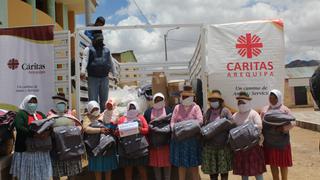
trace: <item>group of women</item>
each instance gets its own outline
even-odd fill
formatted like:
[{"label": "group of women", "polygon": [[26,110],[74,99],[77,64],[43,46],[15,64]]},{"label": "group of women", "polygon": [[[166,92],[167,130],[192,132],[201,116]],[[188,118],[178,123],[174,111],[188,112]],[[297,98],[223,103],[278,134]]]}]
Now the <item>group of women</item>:
[{"label": "group of women", "polygon": [[[217,146],[200,140],[198,136],[181,141],[171,140],[170,144],[157,147],[150,147],[148,156],[138,158],[118,157],[116,147],[112,153],[105,156],[89,157],[89,170],[95,172],[97,180],[102,179],[102,173],[105,173],[105,179],[111,179],[111,171],[123,167],[126,180],[132,179],[134,166],[138,170],[140,179],[144,180],[148,178],[146,167],[152,167],[156,180],[171,180],[171,166],[178,167],[179,180],[185,180],[187,172],[191,172],[189,177],[195,180],[200,179],[199,165],[205,174],[209,174],[212,180],[218,179],[220,174],[222,180],[227,180],[229,171],[233,170],[233,174],[242,176],[242,180],[247,180],[249,176],[255,176],[257,180],[263,180],[263,174],[266,170],[266,165],[270,165],[274,180],[279,180],[279,168],[283,180],[287,180],[288,167],[292,166],[291,148],[289,143],[284,149],[263,146],[263,137],[259,144],[249,149],[233,152],[227,143]],[[87,115],[81,126],[75,118],[67,111],[67,101],[63,98],[54,99],[55,103],[55,108],[50,116],[67,116],[72,121],[61,120],[56,126],[67,124],[77,126],[89,134],[113,134],[118,136],[117,125],[133,121],[139,121],[139,133],[145,137],[149,132],[148,123],[157,118],[165,117],[172,112],[170,126],[174,127],[175,123],[187,120],[197,121],[201,125],[205,125],[223,117],[229,119],[238,126],[251,121],[262,131],[263,125],[262,120],[266,112],[277,109],[285,113],[290,113],[289,109],[283,105],[281,92],[273,89],[269,94],[269,103],[259,115],[250,104],[252,99],[246,92],[240,92],[236,99],[238,106],[238,112],[232,114],[225,104],[220,91],[214,89],[208,96],[209,109],[203,114],[200,108],[194,101],[195,94],[190,86],[185,86],[181,95],[180,104],[176,105],[173,111],[166,107],[165,97],[160,93],[155,94],[153,98],[153,106],[142,115],[136,102],[130,102],[127,107],[127,112],[120,118],[115,110],[116,106],[111,99],[105,105],[106,110],[100,113],[100,108],[98,103],[94,101],[89,102],[87,106]],[[49,152],[27,152],[25,146],[26,137],[43,138],[44,135],[33,134],[27,127],[33,121],[45,118],[44,114],[36,111],[38,102],[36,96],[27,96],[22,102],[15,121],[17,136],[11,171],[14,176],[21,180],[39,179],[43,180],[48,179],[52,176],[56,178],[63,176],[68,176],[72,178],[81,171],[81,160],[62,162],[51,157]],[[96,120],[104,121],[106,127],[92,128],[89,123]],[[276,128],[282,132],[288,134],[294,123]]]}]

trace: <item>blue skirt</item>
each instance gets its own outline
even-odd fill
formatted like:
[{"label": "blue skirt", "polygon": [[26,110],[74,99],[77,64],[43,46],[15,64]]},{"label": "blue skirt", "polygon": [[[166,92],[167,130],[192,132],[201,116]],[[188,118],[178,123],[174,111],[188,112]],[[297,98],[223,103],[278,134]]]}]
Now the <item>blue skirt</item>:
[{"label": "blue skirt", "polygon": [[172,140],[170,146],[170,159],[172,164],[177,167],[183,167],[187,168],[194,167],[201,165],[202,160],[201,159],[201,152],[202,150],[201,145],[198,139],[196,138],[190,138],[190,139],[179,141]]},{"label": "blue skirt", "polygon": [[110,156],[105,156],[89,157],[89,171],[98,172],[105,172],[114,170],[118,168],[118,162],[116,154],[114,154]]},{"label": "blue skirt", "polygon": [[52,176],[53,171],[52,170],[52,166],[51,162],[50,153],[48,152],[14,152],[11,165],[10,174],[12,174],[14,178],[15,177],[20,180],[50,180]]}]

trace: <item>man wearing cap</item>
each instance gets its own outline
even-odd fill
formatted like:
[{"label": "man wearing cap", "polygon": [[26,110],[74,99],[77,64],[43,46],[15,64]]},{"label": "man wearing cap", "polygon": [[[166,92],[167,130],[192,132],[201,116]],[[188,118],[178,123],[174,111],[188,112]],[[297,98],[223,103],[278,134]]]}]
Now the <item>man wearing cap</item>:
[{"label": "man wearing cap", "polygon": [[[256,180],[263,180],[263,173],[266,172],[266,169],[264,157],[264,153],[262,148],[259,144],[257,145],[245,150],[236,151],[234,155],[233,172],[234,174],[242,176],[242,180],[248,180],[250,176],[255,176]],[[255,124],[255,126],[259,128],[261,133],[262,127],[262,121],[260,115],[256,111],[252,109],[251,104],[251,98],[248,93],[244,92],[240,92],[238,97],[236,97],[239,112],[235,113],[232,118],[232,121],[238,126],[248,122],[251,122]]]},{"label": "man wearing cap", "polygon": [[[113,60],[109,49],[105,47],[104,42],[103,44],[104,39],[102,34],[98,32],[95,36],[91,46],[85,48],[83,54],[83,58],[82,62],[80,78],[85,81],[86,77],[86,71],[88,75],[88,91],[89,101],[95,101],[99,102],[101,112],[104,111],[105,105],[108,98],[109,86],[109,73],[111,72],[115,78],[115,68]],[[114,77],[113,79],[115,82],[116,80]]]},{"label": "man wearing cap", "polygon": [[[93,40],[95,35],[99,33],[102,34],[102,30],[87,30],[83,33],[92,41]],[[94,26],[92,27],[97,26],[95,27],[99,26],[103,26],[105,25],[105,21],[104,17],[100,16],[96,19],[96,20],[94,24],[88,26]]]}]

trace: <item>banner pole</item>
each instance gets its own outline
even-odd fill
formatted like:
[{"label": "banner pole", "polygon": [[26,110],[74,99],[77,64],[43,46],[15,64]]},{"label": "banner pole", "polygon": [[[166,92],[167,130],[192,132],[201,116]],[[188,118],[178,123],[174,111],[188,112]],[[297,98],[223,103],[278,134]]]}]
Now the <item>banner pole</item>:
[{"label": "banner pole", "polygon": [[79,32],[77,29],[74,34],[76,44],[75,45],[75,51],[76,55],[75,62],[75,74],[76,98],[76,107],[77,117],[81,122],[80,102],[80,65],[79,42]]},{"label": "banner pole", "polygon": [[203,101],[203,111],[205,112],[207,109],[207,100],[208,86],[208,82],[206,72],[206,47],[207,49],[206,42],[206,29],[205,25],[202,25],[201,28],[201,40],[200,38],[201,44],[200,48],[201,58],[201,77],[202,83]]},{"label": "banner pole", "polygon": [[68,98],[69,102],[69,109],[70,107],[72,111],[72,90],[71,92],[72,87],[72,83],[71,68],[72,64],[71,59],[71,34],[69,30],[68,33],[68,78],[69,76],[68,83],[68,94],[69,100]]}]

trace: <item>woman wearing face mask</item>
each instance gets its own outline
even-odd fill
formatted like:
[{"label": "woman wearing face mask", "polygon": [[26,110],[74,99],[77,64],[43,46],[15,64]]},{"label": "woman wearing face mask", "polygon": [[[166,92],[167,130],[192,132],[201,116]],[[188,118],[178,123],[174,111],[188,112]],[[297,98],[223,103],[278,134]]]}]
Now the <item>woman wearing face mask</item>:
[{"label": "woman wearing face mask", "polygon": [[[201,163],[201,146],[198,139],[195,137],[181,141],[177,141],[173,140],[172,139],[170,147],[170,158],[171,162],[174,166],[178,167],[179,175],[179,180],[186,180],[186,173],[189,169],[192,173],[192,180],[199,180],[199,171],[198,167]],[[191,86],[185,86],[183,91],[181,94],[181,104],[176,105],[173,112],[170,126],[173,128],[175,123],[187,120],[193,120],[198,121],[201,126],[203,119],[202,113],[200,108],[194,101],[194,97],[195,95],[193,91]]]},{"label": "woman wearing face mask", "polygon": [[[81,130],[82,130],[82,126],[80,121],[75,117],[72,115],[68,113],[67,104],[68,100],[66,99],[62,96],[56,96],[54,101],[56,104],[55,103],[56,115],[55,113],[51,113],[48,117],[48,119],[54,119],[55,123],[53,124],[53,128],[63,126],[76,126]],[[82,166],[81,157],[71,160],[63,161],[58,159],[58,158],[53,156],[52,159],[53,175],[53,179],[55,180],[59,179],[64,176],[68,176],[68,179],[73,180],[75,179],[77,174],[81,173],[82,170]]]},{"label": "woman wearing face mask", "polygon": [[[102,180],[102,173],[105,172],[105,179],[107,180],[111,180],[111,176],[112,170],[117,169],[118,166],[116,153],[116,149],[114,149],[114,153],[112,155],[106,156],[89,157],[89,171],[91,171],[95,172],[95,174],[96,180]],[[110,122],[106,124],[106,128],[94,128],[89,126],[91,122],[101,119],[100,112],[100,108],[99,104],[95,101],[90,101],[87,106],[88,113],[87,115],[84,119],[83,128],[84,126],[84,131],[88,134],[106,134],[111,132],[111,128]],[[115,127],[114,124],[112,127]]]},{"label": "woman wearing face mask", "polygon": [[[147,180],[147,173],[145,167],[148,163],[148,156],[144,156],[139,158],[133,159],[120,156],[119,159],[119,165],[124,168],[125,174],[125,178],[126,180],[130,180],[132,179],[132,175],[133,167],[137,167],[140,177],[141,180]],[[140,134],[145,135],[149,134],[148,133],[148,125],[143,115],[140,114],[138,104],[134,101],[133,101],[128,104],[127,108],[127,112],[125,116],[120,117],[118,121],[118,125],[121,124],[129,122],[138,121]]]},{"label": "woman wearing face mask", "polygon": [[[257,180],[263,180],[263,173],[266,172],[263,149],[260,145],[260,144],[250,148],[251,149],[237,151],[234,155],[233,172],[234,174],[242,176],[242,180],[248,180],[250,176],[255,176]],[[236,98],[237,100],[239,112],[235,113],[232,118],[233,122],[238,126],[251,121],[255,124],[255,126],[262,130],[262,123],[260,115],[256,111],[251,108],[251,102],[252,98],[245,92],[240,92],[238,97]]]},{"label": "woman wearing face mask", "polygon": [[[228,180],[228,172],[232,170],[232,152],[230,148],[227,144],[223,145],[213,145],[205,142],[203,149],[202,156],[202,167],[201,165],[202,171],[206,174],[210,174],[210,180],[218,180],[219,173],[221,175],[221,180]],[[214,90],[209,94],[208,99],[210,104],[210,108],[208,109],[204,118],[204,124],[208,124],[218,119],[225,118],[230,120],[232,116],[231,111],[224,106],[224,101],[219,90]]]},{"label": "woman wearing face mask", "polygon": [[43,113],[36,111],[38,103],[36,96],[32,95],[27,95],[24,99],[20,105],[14,123],[17,133],[14,152],[12,162],[10,173],[15,177],[20,180],[49,180],[52,175],[52,167],[51,163],[50,152],[27,152],[26,147],[26,140],[28,137],[35,138],[45,138],[45,134],[35,134],[29,130],[29,126],[31,122],[43,119],[46,117]]},{"label": "woman wearing face mask", "polygon": [[65,97],[65,94],[61,93],[56,94],[58,95],[52,96],[53,104],[54,102],[54,107],[48,112],[48,116],[62,114],[67,114],[72,115],[72,111],[66,107],[68,107],[68,101]]},{"label": "woman wearing face mask", "polygon": [[[283,180],[287,180],[288,178],[288,167],[292,167],[292,161],[291,146],[289,141],[288,143],[284,148],[272,147],[266,144],[264,144],[264,148],[265,158],[266,164],[269,164],[272,172],[273,180],[279,180],[279,168],[280,166],[281,178]],[[262,112],[261,113],[261,117],[263,120],[265,113],[266,113],[271,110],[279,110],[286,114],[291,114],[291,112],[287,107],[282,104],[282,93],[278,90],[273,89],[275,90],[270,91],[269,96],[269,105],[263,108]],[[265,123],[264,124],[263,128],[266,129],[276,129],[274,130],[288,135],[290,130],[294,127],[295,123],[293,121],[291,124],[280,126],[275,126],[269,125]]]},{"label": "woman wearing face mask", "polygon": [[[156,179],[157,180],[170,180],[171,174],[170,152],[170,149],[169,144],[163,146],[150,148],[149,157],[149,164],[152,168],[153,167]],[[172,112],[170,109],[165,107],[166,104],[164,95],[161,93],[156,93],[153,97],[153,101],[154,103],[152,107],[145,112],[144,116],[146,119],[148,123],[157,118],[165,117],[166,116]]]},{"label": "woman wearing face mask", "polygon": [[[113,99],[109,99],[106,103],[105,105],[105,109],[101,116],[104,123],[112,125],[116,125],[119,117],[119,113],[116,108],[116,104],[114,100]],[[114,126],[113,128],[115,128]]]}]

